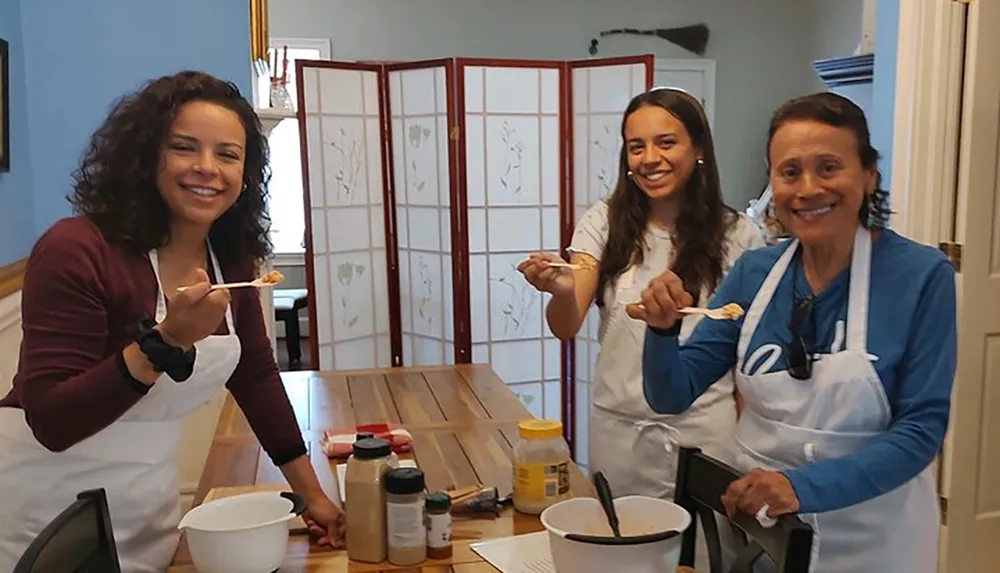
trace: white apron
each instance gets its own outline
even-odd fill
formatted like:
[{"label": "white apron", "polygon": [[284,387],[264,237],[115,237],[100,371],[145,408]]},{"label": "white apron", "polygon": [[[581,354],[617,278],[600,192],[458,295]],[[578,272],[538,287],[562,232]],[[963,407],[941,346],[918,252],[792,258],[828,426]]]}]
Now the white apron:
[{"label": "white apron", "polygon": [[[770,272],[747,313],[740,337],[738,352],[740,359],[736,382],[747,404],[737,428],[734,466],[745,472],[758,467],[771,470],[800,467],[812,461],[842,457],[856,452],[888,428],[892,415],[884,389],[868,356],[866,345],[870,275],[871,237],[867,229],[857,229],[851,266],[845,349],[815,361],[811,380],[798,380],[783,372],[746,375],[744,358],[761,317],[798,248],[798,240],[793,240]],[[815,529],[811,572],[818,573],[935,573],[940,520],[934,479],[930,466],[919,475],[893,491],[848,508],[817,514],[799,515]],[[793,305],[792,299],[775,303]]]},{"label": "white apron", "polygon": [[[219,395],[240,361],[241,347],[235,331],[231,309],[226,310],[227,335],[212,335],[197,343],[194,370],[191,378],[179,384],[163,373],[144,397],[115,422],[63,452],[53,453],[36,441],[21,409],[0,407],[0,572],[9,572],[42,529],[75,500],[78,493],[86,489],[105,488],[123,573],[163,573],[172,560],[180,538],[177,528],[181,515],[177,461],[177,450],[185,416]],[[148,253],[158,283],[157,323],[166,317],[166,307],[156,251]],[[223,274],[213,251],[211,257],[217,279],[223,283]]]},{"label": "white apron", "polygon": [[[632,266],[620,276],[613,292],[608,289],[601,318],[600,355],[591,387],[592,395],[588,433],[588,464],[590,471],[603,471],[616,495],[639,495],[674,500],[678,446],[696,446],[719,458],[728,450],[736,425],[736,413],[731,372],[715,384],[684,413],[677,415],[657,415],[648,405],[643,394],[641,366],[646,323],[630,318],[625,311],[626,305],[638,300],[647,283],[636,279],[636,267]],[[682,342],[690,335],[698,321],[685,318],[681,334]]]}]

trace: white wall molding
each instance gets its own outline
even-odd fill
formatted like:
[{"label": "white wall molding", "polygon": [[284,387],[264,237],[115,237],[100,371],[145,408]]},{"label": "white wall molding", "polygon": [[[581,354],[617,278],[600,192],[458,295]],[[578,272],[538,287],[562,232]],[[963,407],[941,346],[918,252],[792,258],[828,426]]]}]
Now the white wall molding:
[{"label": "white wall molding", "polygon": [[20,312],[21,292],[18,291],[0,300],[0,331],[4,331],[12,326],[15,322],[20,323]]},{"label": "white wall molding", "polygon": [[961,100],[961,82],[964,48],[964,6],[953,1],[900,2],[892,167],[892,227],[912,239],[935,246],[941,241],[951,239],[953,233],[957,179]]},{"label": "white wall molding", "polygon": [[299,253],[275,253],[272,257],[272,264],[274,267],[293,266],[305,266],[305,252]]},{"label": "white wall molding", "polygon": [[13,377],[17,370],[21,338],[21,292],[19,291],[0,300],[0,396],[5,395],[11,387]]}]

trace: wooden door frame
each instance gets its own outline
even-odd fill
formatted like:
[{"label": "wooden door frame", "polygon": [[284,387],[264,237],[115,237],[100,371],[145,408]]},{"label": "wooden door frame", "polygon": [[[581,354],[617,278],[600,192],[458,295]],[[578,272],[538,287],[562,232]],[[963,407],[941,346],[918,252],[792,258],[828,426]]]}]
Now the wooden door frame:
[{"label": "wooden door frame", "polygon": [[996,378],[990,378],[994,354],[987,339],[997,328],[995,312],[977,312],[974,308],[994,299],[996,281],[992,277],[997,222],[995,208],[999,146],[997,127],[1000,122],[1000,75],[996,70],[995,54],[998,46],[996,26],[1000,19],[1000,4],[977,2],[967,6],[968,16],[966,35],[965,73],[962,79],[962,117],[957,189],[954,217],[953,241],[962,247],[959,280],[959,352],[955,388],[952,395],[952,417],[943,466],[943,494],[949,502],[938,569],[944,573],[956,573],[968,570],[984,570],[988,561],[998,555],[994,542],[999,519],[991,510],[994,503],[980,492],[994,481],[995,467],[989,466],[990,433],[995,429],[996,411],[989,408],[991,387],[995,388]]},{"label": "wooden door frame", "polygon": [[[955,440],[956,433],[966,436],[983,431],[983,411],[970,405],[981,404],[985,397],[980,383],[985,365],[985,350],[980,337],[962,339],[962,332],[968,333],[973,316],[962,310],[963,283],[970,287],[986,278],[991,246],[989,237],[971,236],[982,231],[982,221],[967,225],[972,217],[993,216],[992,208],[976,212],[968,208],[968,190],[996,184],[984,178],[995,177],[996,148],[994,135],[973,133],[973,126],[996,125],[998,119],[996,97],[999,90],[996,78],[981,78],[975,72],[990,55],[965,49],[994,31],[979,28],[993,23],[976,21],[985,3],[945,0],[900,3],[898,58],[895,110],[893,181],[894,209],[893,226],[913,239],[936,246],[943,242],[961,244],[961,262],[957,279],[959,290],[959,363],[953,395],[951,423],[940,460],[939,487],[942,504],[942,531],[938,569],[940,573],[960,573],[954,569],[964,559],[979,559],[982,555],[976,532],[967,530],[975,518],[975,490],[983,485],[978,467],[981,443],[968,439]],[[969,384],[959,385],[960,379],[969,377]],[[982,172],[987,164],[991,173]]]},{"label": "wooden door frame", "polygon": [[[895,91],[891,201],[893,212],[890,223],[894,230],[917,241],[934,246],[954,240],[954,218],[958,189],[957,184],[966,6],[949,0],[933,0],[926,2],[900,2]],[[950,473],[945,471],[947,459],[942,453],[950,448],[951,432],[948,432],[940,456],[935,461],[942,508],[942,521],[946,521],[947,497]]]}]

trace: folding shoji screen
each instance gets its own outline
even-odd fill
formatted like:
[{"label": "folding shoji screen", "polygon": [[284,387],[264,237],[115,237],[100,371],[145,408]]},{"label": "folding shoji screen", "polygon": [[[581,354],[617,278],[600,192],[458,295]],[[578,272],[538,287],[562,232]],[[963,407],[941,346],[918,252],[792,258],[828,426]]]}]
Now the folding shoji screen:
[{"label": "folding shoji screen", "polygon": [[[572,142],[572,152],[568,155],[573,175],[570,182],[574,206],[574,218],[577,222],[590,206],[609,195],[615,187],[619,171],[623,102],[627,103],[634,95],[652,87],[653,65],[633,64],[591,66],[583,62],[574,66],[571,72],[571,96],[572,118],[569,137]],[[572,346],[574,361],[573,401],[575,428],[575,459],[582,466],[588,465],[588,427],[591,383],[598,353],[599,310],[592,306],[586,320]]]},{"label": "folding shoji screen", "polygon": [[586,425],[590,375],[596,351],[596,321],[591,317],[575,343],[560,344],[544,322],[546,299],[525,282],[514,267],[531,252],[566,248],[581,209],[604,196],[616,177],[621,114],[631,97],[652,85],[653,56],[573,62],[455,59],[393,64],[298,61],[299,105],[307,218],[307,258],[314,367],[326,370],[407,365],[488,362],[536,416],[563,419],[572,440],[574,418]]},{"label": "folding shoji screen", "polygon": [[391,192],[395,200],[395,236],[387,236],[390,242],[395,241],[398,254],[398,283],[401,318],[399,324],[402,365],[450,364],[455,362],[455,337],[453,301],[452,211],[451,204],[456,168],[449,136],[449,126],[453,108],[450,86],[455,82],[453,61],[438,61],[385,65],[389,91],[384,105],[390,110],[391,123],[388,132],[392,153],[387,165],[392,175]]},{"label": "folding shoji screen", "polygon": [[472,362],[489,362],[535,416],[563,419],[561,383],[565,350],[544,321],[544,306],[548,299],[527,283],[515,267],[531,253],[541,251],[558,252],[563,241],[563,220],[559,209],[568,196],[566,181],[565,99],[567,75],[564,62],[458,60],[458,87],[459,150],[468,234],[468,277]]},{"label": "folding shoji screen", "polygon": [[297,62],[299,93],[298,109],[306,209],[307,276],[309,284],[309,309],[313,368],[342,369],[390,366],[394,363],[392,337],[398,333],[398,293],[387,272],[388,257],[396,256],[386,245],[386,237],[391,235],[392,200],[386,169],[387,144],[386,111],[383,102],[385,74],[379,65],[339,63],[336,67],[307,65],[301,60]]}]

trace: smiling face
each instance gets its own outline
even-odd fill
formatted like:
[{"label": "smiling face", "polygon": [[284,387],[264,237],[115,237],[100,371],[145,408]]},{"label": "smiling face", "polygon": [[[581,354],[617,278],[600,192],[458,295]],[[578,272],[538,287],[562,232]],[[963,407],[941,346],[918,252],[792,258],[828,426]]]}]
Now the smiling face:
[{"label": "smiling face", "polygon": [[685,187],[702,153],[694,145],[688,131],[679,119],[662,107],[645,104],[627,117],[624,128],[626,158],[632,181],[651,199],[662,199],[674,196]]},{"label": "smiling face", "polygon": [[770,174],[775,210],[779,221],[804,244],[820,245],[840,241],[849,241],[859,225],[859,213],[866,195],[874,191],[877,173],[874,168],[865,168],[861,161],[858,139],[851,130],[812,120],[789,120],[780,126],[774,134],[769,147],[771,169]]},{"label": "smiling face", "polygon": [[208,228],[237,201],[242,190],[245,160],[246,134],[238,115],[227,108],[210,102],[194,101],[180,107],[163,143],[157,180],[157,188],[171,212],[171,222]]}]

